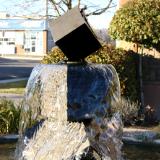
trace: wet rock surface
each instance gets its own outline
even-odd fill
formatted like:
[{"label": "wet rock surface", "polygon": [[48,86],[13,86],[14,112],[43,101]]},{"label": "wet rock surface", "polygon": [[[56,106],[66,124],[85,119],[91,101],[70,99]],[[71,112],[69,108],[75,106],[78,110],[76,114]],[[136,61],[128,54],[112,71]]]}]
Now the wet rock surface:
[{"label": "wet rock surface", "polygon": [[[34,159],[39,160],[53,160],[68,160],[84,158],[88,155],[91,159],[93,158],[98,159],[99,156],[103,160],[121,160],[122,132],[122,123],[119,114],[115,114],[112,118],[108,118],[108,109],[118,101],[120,97],[120,90],[118,77],[114,68],[110,65],[82,64],[65,64],[61,65],[40,65],[34,68],[30,77],[27,85],[23,108],[21,124],[19,146],[17,150],[18,160],[23,159],[30,160]],[[31,139],[28,139],[24,134],[30,123],[30,121],[41,121],[43,118],[44,122],[36,131]]]}]

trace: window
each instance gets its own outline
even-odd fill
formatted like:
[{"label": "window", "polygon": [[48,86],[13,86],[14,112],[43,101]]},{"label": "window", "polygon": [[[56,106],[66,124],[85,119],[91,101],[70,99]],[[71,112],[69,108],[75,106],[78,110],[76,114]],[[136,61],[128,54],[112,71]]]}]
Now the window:
[{"label": "window", "polygon": [[32,41],[32,45],[35,45],[35,41]]},{"label": "window", "polygon": [[31,39],[36,39],[36,37],[35,36],[31,36]]},{"label": "window", "polygon": [[35,52],[35,47],[32,47],[32,52]]},{"label": "window", "polygon": [[8,41],[8,38],[4,38],[4,41]]},{"label": "window", "polygon": [[15,45],[15,42],[9,42],[6,44],[11,45]]},{"label": "window", "polygon": [[30,52],[30,48],[25,48],[25,52]]},{"label": "window", "polygon": [[8,41],[14,42],[15,40],[15,38],[9,38]]},{"label": "window", "polygon": [[32,40],[35,40],[36,38],[36,33],[32,32],[31,35],[30,35]]}]

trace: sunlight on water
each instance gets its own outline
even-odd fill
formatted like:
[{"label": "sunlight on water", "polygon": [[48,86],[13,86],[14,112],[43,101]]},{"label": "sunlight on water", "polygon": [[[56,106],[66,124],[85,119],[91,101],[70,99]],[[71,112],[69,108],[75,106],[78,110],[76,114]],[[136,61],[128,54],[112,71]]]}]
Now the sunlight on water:
[{"label": "sunlight on water", "polygon": [[39,130],[36,136],[31,140],[29,142],[23,153],[23,157],[27,157],[27,160],[32,160],[33,157],[38,160],[59,160],[66,159],[71,160],[75,158],[75,157],[78,158],[84,151],[88,146],[89,148],[89,142],[85,132],[84,125],[82,124],[76,123],[72,123],[60,124],[50,121],[45,121],[43,125]]}]

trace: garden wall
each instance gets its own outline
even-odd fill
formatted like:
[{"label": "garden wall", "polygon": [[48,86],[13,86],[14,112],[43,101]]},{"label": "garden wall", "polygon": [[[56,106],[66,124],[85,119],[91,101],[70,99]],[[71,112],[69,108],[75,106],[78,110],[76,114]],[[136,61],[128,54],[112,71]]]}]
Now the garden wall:
[{"label": "garden wall", "polygon": [[[145,106],[148,105],[149,105],[154,108],[155,112],[155,116],[159,121],[160,119],[160,59],[156,58],[153,56],[151,56],[147,55],[143,57],[143,80],[144,98],[144,102]],[[160,56],[160,53],[159,54]]]}]

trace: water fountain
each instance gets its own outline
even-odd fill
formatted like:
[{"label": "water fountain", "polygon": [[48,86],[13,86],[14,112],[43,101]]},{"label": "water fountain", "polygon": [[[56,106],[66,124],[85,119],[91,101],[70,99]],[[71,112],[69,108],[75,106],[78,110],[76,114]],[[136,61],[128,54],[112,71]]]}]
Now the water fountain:
[{"label": "water fountain", "polygon": [[17,152],[16,159],[23,160],[78,160],[83,159],[92,160],[96,159],[109,160],[121,160],[121,151],[122,123],[119,114],[115,114],[110,118],[108,114],[108,110],[117,103],[120,97],[120,90],[118,77],[113,65],[91,64],[84,62],[85,57],[95,51],[101,46],[97,39],[96,39],[83,14],[78,8],[74,8],[58,19],[50,24],[54,37],[56,43],[68,57],[69,61],[59,64],[45,65],[41,64],[35,67],[32,72],[27,85],[22,113],[22,117],[20,129],[20,138],[16,152]]}]

